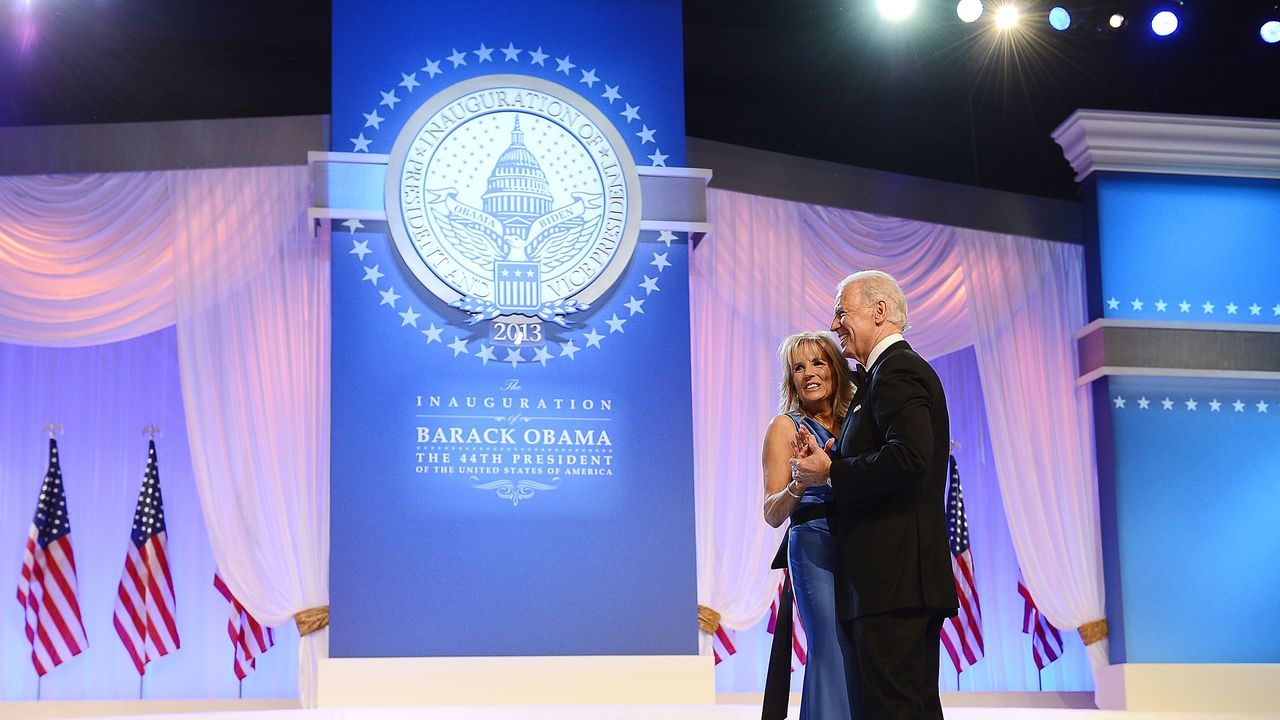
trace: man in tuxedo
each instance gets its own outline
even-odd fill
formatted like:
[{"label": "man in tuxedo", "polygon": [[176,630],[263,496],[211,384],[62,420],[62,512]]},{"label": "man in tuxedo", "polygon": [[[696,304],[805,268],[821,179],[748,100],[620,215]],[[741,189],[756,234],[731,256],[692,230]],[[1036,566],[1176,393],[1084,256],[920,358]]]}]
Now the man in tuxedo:
[{"label": "man in tuxedo", "polygon": [[835,510],[830,522],[837,546],[837,604],[843,626],[852,639],[855,660],[854,717],[870,720],[943,718],[937,686],[940,630],[944,619],[956,614],[958,605],[948,545],[945,503],[949,449],[949,422],[944,393],[936,373],[904,340],[901,332],[908,327],[906,300],[893,277],[880,271],[862,271],[846,277],[837,288],[835,315],[830,329],[838,335],[843,354],[866,369],[838,438],[823,451],[810,434],[797,434],[792,474],[802,486],[825,482],[833,488]]}]

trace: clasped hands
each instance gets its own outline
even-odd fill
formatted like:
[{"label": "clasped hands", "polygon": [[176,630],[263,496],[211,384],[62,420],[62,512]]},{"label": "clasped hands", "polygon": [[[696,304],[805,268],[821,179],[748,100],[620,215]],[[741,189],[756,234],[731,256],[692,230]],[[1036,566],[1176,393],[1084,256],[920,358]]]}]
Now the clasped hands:
[{"label": "clasped hands", "polygon": [[835,438],[829,439],[824,446],[820,446],[813,434],[802,426],[796,433],[792,441],[792,455],[790,460],[792,481],[801,488],[805,488],[828,484],[831,462],[828,452],[834,447]]}]

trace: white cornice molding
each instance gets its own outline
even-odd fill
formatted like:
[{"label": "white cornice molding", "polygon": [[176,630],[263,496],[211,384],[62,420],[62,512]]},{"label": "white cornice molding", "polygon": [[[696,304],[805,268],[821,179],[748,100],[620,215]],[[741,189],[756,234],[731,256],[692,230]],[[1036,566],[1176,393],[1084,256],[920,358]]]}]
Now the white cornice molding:
[{"label": "white cornice molding", "polygon": [[1076,181],[1082,181],[1094,171],[1106,171],[1274,179],[1280,178],[1280,120],[1267,120],[1081,109],[1076,111],[1053,131],[1052,137],[1063,149],[1064,155],[1076,172]]}]

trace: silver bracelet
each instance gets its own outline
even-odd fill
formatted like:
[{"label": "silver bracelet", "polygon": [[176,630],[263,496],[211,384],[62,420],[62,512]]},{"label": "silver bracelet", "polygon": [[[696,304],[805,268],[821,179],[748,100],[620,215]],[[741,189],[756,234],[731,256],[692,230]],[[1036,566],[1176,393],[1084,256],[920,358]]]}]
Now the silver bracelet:
[{"label": "silver bracelet", "polygon": [[785,488],[785,492],[792,497],[798,499],[802,498],[803,493],[798,495],[791,492],[791,487],[794,481],[790,481]]}]

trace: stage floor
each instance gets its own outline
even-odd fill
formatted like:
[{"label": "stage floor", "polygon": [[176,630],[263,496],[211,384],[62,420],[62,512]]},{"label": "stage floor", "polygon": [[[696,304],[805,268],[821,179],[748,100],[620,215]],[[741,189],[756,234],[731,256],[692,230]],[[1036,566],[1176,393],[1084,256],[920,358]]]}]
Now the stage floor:
[{"label": "stage floor", "polygon": [[[759,705],[752,704],[680,705],[594,705],[510,707],[464,706],[298,709],[185,711],[120,715],[102,713],[106,708],[96,703],[0,703],[0,718],[96,717],[135,720],[318,720],[757,720],[760,715]],[[1187,712],[1131,712],[1070,708],[985,707],[948,707],[943,711],[948,720],[1280,720],[1280,713],[1254,714]],[[793,706],[789,718],[799,718],[798,707]]]}]

